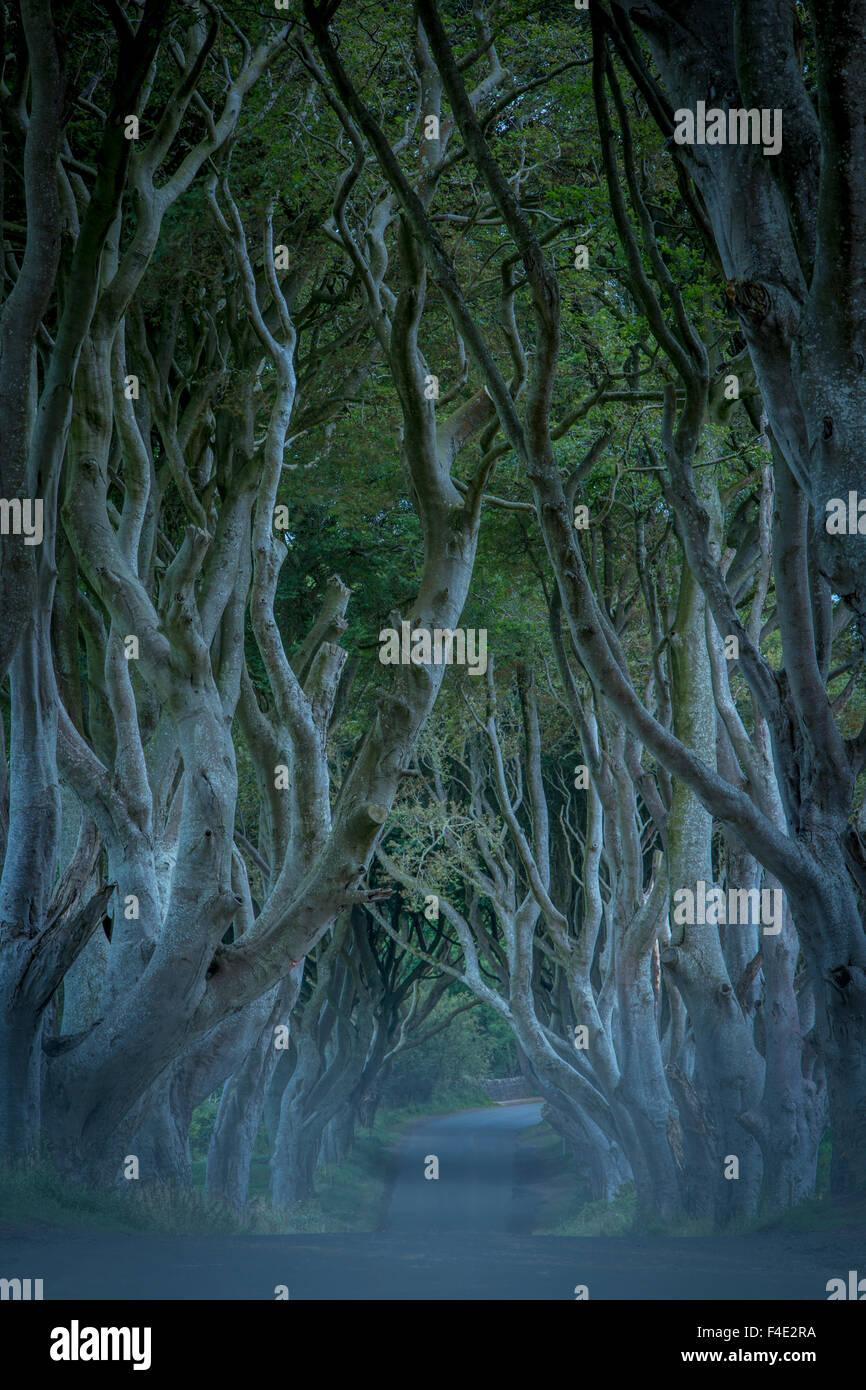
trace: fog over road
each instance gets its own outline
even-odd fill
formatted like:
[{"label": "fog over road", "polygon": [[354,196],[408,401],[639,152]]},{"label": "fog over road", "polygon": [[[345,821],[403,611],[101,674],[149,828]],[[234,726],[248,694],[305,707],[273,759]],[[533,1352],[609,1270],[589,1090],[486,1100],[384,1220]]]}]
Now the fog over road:
[{"label": "fog over road", "polygon": [[[288,1286],[290,1300],[575,1300],[575,1286],[587,1285],[590,1300],[826,1300],[826,1280],[866,1266],[864,1232],[768,1233],[745,1237],[576,1237],[532,1236],[531,1154],[520,1161],[517,1132],[539,1120],[541,1104],[533,1102],[465,1112],[422,1122],[395,1149],[382,1229],[370,1234],[275,1236],[191,1236],[129,1235],[36,1227],[7,1228],[0,1236],[0,1278],[43,1278],[45,1300],[274,1300],[277,1285]],[[439,1179],[424,1178],[425,1159],[432,1154],[439,1159]]]}]

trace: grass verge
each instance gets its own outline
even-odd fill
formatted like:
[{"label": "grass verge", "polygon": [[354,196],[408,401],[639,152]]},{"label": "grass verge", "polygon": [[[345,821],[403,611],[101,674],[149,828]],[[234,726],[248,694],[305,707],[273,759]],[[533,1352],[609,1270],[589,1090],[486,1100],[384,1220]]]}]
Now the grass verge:
[{"label": "grass verge", "polygon": [[412,1126],[429,1117],[492,1104],[482,1092],[467,1088],[421,1104],[379,1113],[372,1128],[358,1131],[353,1150],[341,1164],[322,1167],[315,1174],[315,1196],[281,1212],[268,1202],[269,1175],[267,1154],[256,1153],[252,1164],[249,1207],[240,1215],[204,1190],[206,1158],[193,1160],[193,1187],[146,1188],[129,1181],[122,1190],[94,1187],[66,1176],[42,1159],[0,1164],[0,1227],[47,1227],[124,1233],[187,1234],[276,1234],[369,1232],[379,1229],[393,1147]]},{"label": "grass verge", "polygon": [[[520,1147],[526,1153],[538,1202],[532,1234],[571,1236],[636,1236],[655,1235],[685,1237],[718,1236],[710,1220],[680,1218],[669,1222],[638,1218],[636,1194],[632,1184],[625,1185],[611,1202],[591,1201],[577,1176],[570,1155],[562,1153],[562,1140],[545,1124],[527,1129],[519,1137]],[[831,1200],[829,1193],[830,1143],[825,1141],[819,1151],[816,1198],[779,1212],[759,1214],[751,1220],[733,1223],[723,1234],[734,1236],[761,1233],[789,1233],[866,1231],[866,1201],[862,1198],[841,1202]]]}]

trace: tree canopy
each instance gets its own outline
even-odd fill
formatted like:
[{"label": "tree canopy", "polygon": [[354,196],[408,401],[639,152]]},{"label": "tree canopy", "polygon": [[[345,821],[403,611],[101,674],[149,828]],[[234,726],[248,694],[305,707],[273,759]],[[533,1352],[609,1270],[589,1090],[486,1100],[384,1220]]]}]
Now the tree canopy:
[{"label": "tree canopy", "polygon": [[[285,1205],[310,1192],[317,1162],[344,1153],[408,1050],[454,1026],[469,1038],[476,1004],[490,1008],[596,1199],[634,1182],[640,1211],[728,1222],[810,1197],[822,1139],[831,1143],[833,1192],[846,1198],[866,1184],[866,697],[862,624],[866,585],[859,492],[863,413],[863,6],[593,0],[587,7],[508,0],[357,1],[19,0],[2,8],[3,280],[0,331],[3,785],[0,789],[0,1143],[16,1155],[42,1146],[60,1166],[116,1181],[129,1154],[148,1183],[189,1182],[191,1114],[206,1096],[222,1091],[207,1158],[210,1190],[242,1207],[261,1118],[270,1138],[273,1200]],[[706,139],[680,142],[681,111],[706,114]],[[760,112],[776,119],[780,147],[767,146]]]}]

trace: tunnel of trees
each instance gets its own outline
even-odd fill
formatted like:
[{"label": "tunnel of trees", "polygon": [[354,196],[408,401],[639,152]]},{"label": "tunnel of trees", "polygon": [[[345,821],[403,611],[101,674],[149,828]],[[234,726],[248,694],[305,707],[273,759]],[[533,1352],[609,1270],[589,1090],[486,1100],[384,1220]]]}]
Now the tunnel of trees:
[{"label": "tunnel of trees", "polygon": [[[832,1195],[846,1201],[866,1186],[866,846],[865,519],[858,510],[866,432],[866,3],[783,0],[555,0],[302,0],[18,0],[2,5],[3,274],[0,343],[2,784],[0,788],[0,1147],[13,1161],[37,1152],[70,1174],[116,1185],[131,1154],[144,1184],[188,1184],[192,1112],[219,1093],[206,1159],[209,1191],[244,1206],[257,1134],[268,1133],[272,1200],[282,1207],[310,1193],[317,1164],[345,1156],[406,1054],[482,1006],[506,1025],[519,1065],[592,1197],[607,1200],[632,1182],[640,1211],[727,1223],[810,1199],[828,1145]],[[680,112],[771,114],[779,140],[679,142]],[[414,639],[437,631],[467,636],[442,653]]]}]

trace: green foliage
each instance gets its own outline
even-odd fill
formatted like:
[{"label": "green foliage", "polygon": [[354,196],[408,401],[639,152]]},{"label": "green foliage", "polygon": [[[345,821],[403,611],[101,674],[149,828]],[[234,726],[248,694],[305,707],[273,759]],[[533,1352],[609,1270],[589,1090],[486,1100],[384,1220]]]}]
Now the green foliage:
[{"label": "green foliage", "polygon": [[194,1110],[190,1126],[189,1139],[191,1155],[194,1161],[206,1158],[209,1143],[219,1109],[221,1091],[215,1091],[202,1103]]},{"label": "green foliage", "polygon": [[[451,1103],[455,1109],[470,1098],[484,1097],[484,1093],[471,1085],[472,1079],[511,1075],[517,1071],[517,1056],[512,1034],[502,1018],[486,1006],[478,1005],[454,1018],[449,1026],[424,1043],[398,1053],[389,1072],[384,1095],[385,1105],[402,1106],[410,1104],[439,1105]],[[470,998],[468,991],[460,987],[448,993],[431,1015],[428,1027],[435,1027],[459,1002]]]}]

